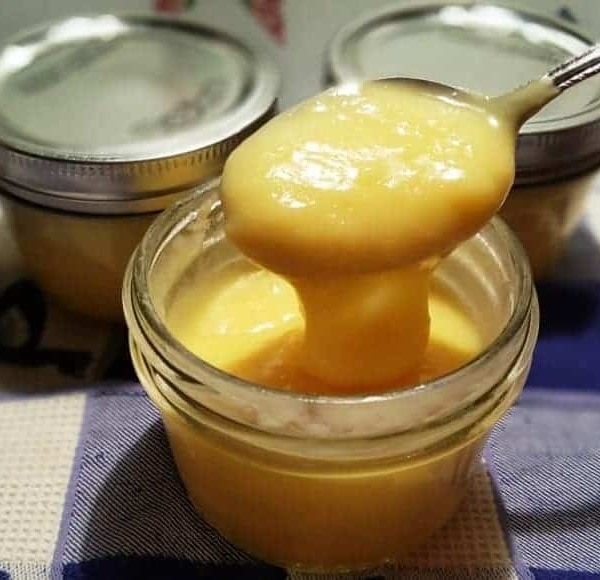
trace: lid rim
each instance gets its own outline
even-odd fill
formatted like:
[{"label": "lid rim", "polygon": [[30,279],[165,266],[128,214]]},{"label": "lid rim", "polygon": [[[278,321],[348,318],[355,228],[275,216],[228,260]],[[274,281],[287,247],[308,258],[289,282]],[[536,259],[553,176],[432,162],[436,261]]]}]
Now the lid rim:
[{"label": "lid rim", "polygon": [[160,192],[145,197],[118,199],[113,198],[100,200],[82,196],[77,198],[66,197],[58,193],[54,194],[29,189],[21,185],[4,179],[0,179],[0,197],[4,195],[13,198],[18,202],[29,204],[36,207],[65,213],[90,216],[107,217],[113,217],[159,213],[179,199],[183,193],[192,191],[202,184],[195,184],[185,188],[179,188],[169,191]]},{"label": "lid rim", "polygon": [[566,158],[562,164],[552,163],[553,160],[548,161],[545,165],[541,164],[518,167],[515,176],[515,187],[541,185],[558,181],[578,178],[592,172],[600,167],[600,151],[575,160]]},{"label": "lid rim", "polygon": [[[0,183],[13,195],[40,206],[81,213],[144,213],[165,208],[169,201],[157,205],[156,201],[160,199],[168,200],[183,191],[187,191],[199,186],[208,179],[215,177],[222,160],[230,151],[275,113],[274,104],[265,114],[246,127],[243,131],[222,142],[178,156],[162,158],[154,160],[106,164],[90,163],[75,161],[66,163],[49,159],[31,157],[18,151],[0,149],[0,168],[5,165],[5,171],[0,171]],[[171,170],[193,168],[184,181],[180,175],[172,176]],[[33,176],[29,170],[33,167],[37,170]]]}]

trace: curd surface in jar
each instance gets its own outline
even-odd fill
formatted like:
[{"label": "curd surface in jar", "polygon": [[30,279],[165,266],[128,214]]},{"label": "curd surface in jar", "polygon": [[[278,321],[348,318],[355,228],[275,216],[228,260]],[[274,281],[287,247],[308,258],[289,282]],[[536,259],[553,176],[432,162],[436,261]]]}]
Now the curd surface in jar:
[{"label": "curd surface in jar", "polygon": [[[244,259],[238,259],[211,270],[202,269],[177,288],[167,314],[167,324],[173,335],[193,353],[214,366],[253,383],[292,391],[316,394],[339,394],[339,388],[316,378],[304,371],[301,358],[304,323],[299,302],[293,287],[278,275],[258,268]],[[478,354],[486,346],[471,315],[456,297],[436,285],[429,295],[428,308],[431,321],[428,344],[423,357],[416,369],[396,384],[396,388],[428,381],[457,369]]]},{"label": "curd surface in jar", "polygon": [[[197,430],[179,417],[155,391],[153,396],[161,408],[179,470],[190,497],[204,517],[231,540],[258,556],[269,561],[311,569],[358,568],[409,552],[452,516],[463,497],[485,440],[481,426],[454,446],[410,460],[366,458],[350,461],[319,461],[310,458],[312,445],[307,443],[304,456],[290,457],[233,440],[204,429]],[[199,268],[178,286],[167,309],[167,325],[174,336],[192,352],[216,367],[253,383],[304,393],[337,394],[338,389],[305,373],[300,363],[303,320],[296,292],[282,277],[258,268],[242,258],[231,261],[211,270]],[[467,308],[450,292],[434,282],[429,298],[431,325],[429,343],[417,371],[404,379],[406,384],[432,379],[460,367],[482,350],[485,344]],[[433,510],[430,497],[438,498]]]}]

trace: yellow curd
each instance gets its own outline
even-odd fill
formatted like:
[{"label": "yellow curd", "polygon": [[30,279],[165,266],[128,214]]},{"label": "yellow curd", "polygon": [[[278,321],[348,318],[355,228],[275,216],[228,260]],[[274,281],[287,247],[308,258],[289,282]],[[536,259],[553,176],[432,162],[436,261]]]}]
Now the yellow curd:
[{"label": "yellow curd", "polygon": [[[429,299],[431,344],[439,343],[442,353],[458,355],[458,360],[433,361],[432,367],[461,366],[416,388],[406,387],[374,395],[313,396],[292,390],[261,388],[239,376],[264,376],[281,380],[281,376],[252,360],[287,332],[300,332],[303,325],[297,295],[281,277],[256,267],[230,249],[222,251],[222,217],[215,190],[206,190],[162,215],[146,236],[129,269],[125,285],[125,310],[131,334],[132,357],[140,380],[161,413],[180,476],[197,511],[228,538],[257,557],[294,568],[323,571],[356,569],[399,560],[446,522],[468,492],[470,477],[479,465],[479,453],[493,424],[507,411],[525,382],[537,333],[537,306],[524,257],[504,226],[495,221],[442,261],[434,272]],[[295,388],[338,389],[287,366],[288,375],[307,381]],[[435,368],[427,369],[428,349],[420,367],[424,375],[436,375]]]},{"label": "yellow curd", "polygon": [[[523,387],[537,330],[537,306],[523,257],[506,230],[496,225],[477,233],[499,208],[513,182],[516,124],[485,97],[440,96],[389,81],[332,89],[275,118],[238,147],[228,159],[218,192],[207,192],[159,219],[134,259],[126,281],[125,304],[132,335],[132,355],[140,379],[161,411],[179,472],[195,507],[228,538],[259,557],[289,566],[313,570],[354,569],[398,559],[447,521],[462,499],[488,432]],[[223,213],[225,234],[241,254],[220,237]],[[157,315],[166,330],[152,321]]]},{"label": "yellow curd", "polygon": [[155,390],[151,390],[154,399],[160,406],[177,466],[190,498],[203,517],[234,543],[258,557],[277,564],[309,570],[339,570],[356,569],[400,559],[424,541],[453,515],[466,493],[485,441],[480,433],[451,447],[408,460],[365,458],[355,461],[334,460],[320,461],[304,457],[293,457],[241,443],[209,430],[197,429],[174,411]]},{"label": "yellow curd", "polygon": [[[253,383],[299,392],[336,395],[341,388],[313,377],[304,370],[302,344],[304,333],[304,322],[297,296],[292,286],[279,276],[258,268],[244,260],[236,260],[212,271],[202,271],[179,288],[168,311],[167,323],[174,336],[192,352],[209,363]],[[431,321],[428,344],[418,367],[396,384],[395,388],[426,382],[460,367],[482,350],[485,345],[474,322],[457,299],[438,288],[429,294],[428,309]],[[402,350],[395,355],[402,357]]]},{"label": "yellow curd", "polygon": [[266,268],[286,276],[299,295],[305,324],[298,361],[306,372],[325,383],[338,386],[338,393],[373,390],[394,386],[407,375],[415,378],[429,341],[428,287],[431,273],[441,257],[481,228],[499,208],[514,179],[515,124],[495,115],[486,97],[452,98],[389,82],[372,82],[332,89],[273,119],[232,154],[224,169],[221,193],[225,207],[227,236],[249,257]]},{"label": "yellow curd", "polygon": [[[252,446],[234,443],[229,437],[196,429],[181,417],[153,390],[154,400],[159,402],[179,470],[194,504],[208,521],[216,525],[225,536],[257,556],[273,562],[323,569],[339,567],[354,568],[385,560],[391,554],[397,557],[419,544],[452,515],[462,499],[484,441],[479,430],[453,447],[400,463],[364,457],[361,461],[320,462],[301,457],[291,458]],[[295,289],[281,277],[241,259],[211,271],[201,270],[179,287],[172,298],[166,321],[173,336],[204,361],[250,382],[291,391],[335,395],[341,389],[304,372],[301,348],[304,322]],[[455,370],[477,355],[485,344],[469,314],[457,298],[437,287],[429,294],[428,307],[431,320],[429,340],[419,366],[395,387],[425,382]],[[431,497],[436,497],[435,509],[431,505]]]}]

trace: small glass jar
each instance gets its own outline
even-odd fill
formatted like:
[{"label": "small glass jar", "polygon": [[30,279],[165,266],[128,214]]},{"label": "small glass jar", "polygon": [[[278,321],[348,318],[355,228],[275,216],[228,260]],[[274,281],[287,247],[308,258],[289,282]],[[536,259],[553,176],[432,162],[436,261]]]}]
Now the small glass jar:
[{"label": "small glass jar", "polygon": [[538,329],[538,305],[526,257],[508,228],[497,218],[445,259],[436,271],[435,282],[460,300],[472,315],[487,346],[475,359],[456,371],[423,385],[367,396],[310,396],[253,385],[211,366],[187,350],[169,331],[164,323],[180,284],[186,284],[196,269],[210,268],[240,255],[225,239],[217,185],[208,187],[170,208],[152,225],[132,258],[124,283],[123,295],[132,357],[139,379],[160,411],[180,476],[197,511],[226,537],[255,556],[291,568],[313,571],[355,570],[402,559],[402,555],[426,539],[452,516],[462,500],[489,432],[518,396],[528,373]]},{"label": "small glass jar", "polygon": [[[482,3],[456,1],[429,3],[400,7],[394,6],[368,12],[343,27],[334,37],[327,53],[326,71],[328,82],[338,83],[360,79],[396,76],[416,77],[441,82],[494,96],[501,94],[544,74],[554,66],[589,48],[594,42],[582,32],[553,18],[518,8]],[[515,184],[500,214],[514,230],[527,251],[535,278],[540,279],[550,275],[570,236],[583,214],[586,196],[591,192],[600,167],[600,80],[595,78],[575,87],[547,106],[521,128],[517,144]]]},{"label": "small glass jar", "polygon": [[44,291],[66,308],[95,318],[122,321],[121,286],[126,264],[146,229],[160,211],[201,184],[219,175],[230,151],[274,113],[279,79],[273,61],[259,50],[223,33],[184,20],[159,17],[105,15],[76,16],[21,33],[0,47],[0,201],[5,207],[26,268]]}]

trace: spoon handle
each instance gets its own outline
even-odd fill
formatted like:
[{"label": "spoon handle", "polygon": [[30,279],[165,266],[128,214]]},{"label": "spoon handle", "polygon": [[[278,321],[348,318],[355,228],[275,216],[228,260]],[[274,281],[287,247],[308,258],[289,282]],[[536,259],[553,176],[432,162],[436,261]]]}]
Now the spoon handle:
[{"label": "spoon handle", "polygon": [[548,103],[564,91],[600,72],[600,43],[594,45],[580,55],[575,56],[552,69],[538,80],[532,81],[506,94],[491,99],[492,102],[510,118],[514,120],[518,129],[521,125]]},{"label": "spoon handle", "polygon": [[600,72],[600,44],[596,44],[583,53],[572,58],[556,67],[547,73],[545,77],[561,92],[586,79]]}]

